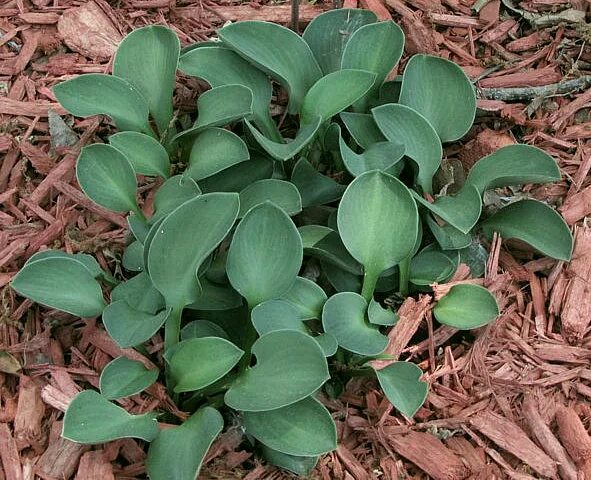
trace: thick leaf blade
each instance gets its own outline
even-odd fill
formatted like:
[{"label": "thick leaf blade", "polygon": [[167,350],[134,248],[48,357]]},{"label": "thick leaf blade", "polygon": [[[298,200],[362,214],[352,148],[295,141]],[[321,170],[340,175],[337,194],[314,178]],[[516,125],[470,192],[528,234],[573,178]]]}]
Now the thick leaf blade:
[{"label": "thick leaf blade", "polygon": [[290,182],[276,179],[264,179],[253,183],[240,192],[240,212],[239,216],[242,217],[253,207],[266,201],[269,201],[280,207],[285,213],[291,216],[298,214],[302,209],[302,202],[299,192],[294,184]]},{"label": "thick leaf blade", "polygon": [[315,467],[318,461],[318,457],[306,457],[287,455],[272,449],[262,444],[262,454],[266,461],[271,464],[300,476],[306,476],[310,474]]},{"label": "thick leaf blade", "polygon": [[292,305],[286,301],[281,299],[272,299],[261,303],[252,309],[251,316],[252,323],[258,334],[261,336],[273,331],[280,330],[296,330],[305,333],[309,332],[300,317],[298,310]]},{"label": "thick leaf blade", "polygon": [[142,175],[169,177],[170,163],[168,154],[164,148],[157,140],[150,136],[136,132],[127,131],[118,133],[109,137],[109,143],[123,154],[131,164],[135,172]]},{"label": "thick leaf blade", "polygon": [[517,239],[525,242],[543,254],[556,259],[568,261],[571,257],[573,246],[573,240],[569,228],[561,216],[551,208],[540,202],[528,199],[512,203],[500,210],[481,224],[481,229],[491,239],[494,232],[498,232],[503,239]]},{"label": "thick leaf blade", "polygon": [[125,357],[118,357],[107,364],[102,371],[99,380],[99,387],[102,395],[107,399],[112,400],[131,396],[141,392],[151,385],[157,380],[159,373],[157,369],[148,370],[141,362],[131,360]]},{"label": "thick leaf blade", "polygon": [[258,358],[255,366],[247,370],[235,381],[224,397],[225,403],[232,408],[243,411],[265,411],[277,409],[298,402],[315,392],[329,377],[327,362],[322,350],[314,339],[303,333],[291,330],[282,330],[269,333],[258,339],[252,347],[252,353]]},{"label": "thick leaf blade", "polygon": [[53,87],[53,92],[60,103],[68,112],[75,116],[86,117],[102,114],[110,116],[115,123],[118,129],[123,131],[128,130],[146,133],[152,135],[153,133],[149,124],[149,109],[147,101],[139,91],[128,82],[123,79],[114,76],[103,74],[83,74],[72,79],[61,83]]},{"label": "thick leaf blade", "polygon": [[165,307],[165,301],[159,291],[155,289],[149,276],[144,271],[128,280],[121,283],[111,291],[111,301],[114,302],[121,300],[125,300],[134,309],[154,314]]},{"label": "thick leaf blade", "polygon": [[297,309],[301,320],[308,320],[316,318],[320,318],[323,306],[328,296],[321,287],[309,279],[302,277],[297,277],[295,282],[285,294],[281,298],[285,300]]},{"label": "thick leaf blade", "polygon": [[410,280],[413,284],[424,286],[443,282],[450,278],[456,270],[456,266],[452,260],[444,253],[440,251],[429,249],[425,249],[412,258],[410,266]]},{"label": "thick leaf blade", "polygon": [[216,192],[234,192],[238,193],[252,183],[264,179],[271,178],[273,173],[273,159],[251,151],[251,156],[250,160],[236,164],[221,172],[200,181],[199,185],[205,193]]},{"label": "thick leaf blade", "polygon": [[423,404],[427,397],[428,391],[428,383],[419,380],[423,372],[419,367],[412,363],[399,361],[395,362],[384,368],[376,371],[377,378],[384,393],[393,406],[409,418],[413,417]]},{"label": "thick leaf blade", "polygon": [[462,330],[477,328],[487,324],[496,319],[499,314],[499,309],[496,301],[493,295],[485,288],[478,285],[468,284],[459,284],[453,286],[447,294],[439,300],[433,310],[436,319],[441,323]]},{"label": "thick leaf blade", "polygon": [[304,251],[307,255],[311,255],[329,262],[350,273],[360,276],[363,272],[361,265],[353,258],[341,240],[339,233],[327,227],[318,225],[304,225],[298,229],[302,239]]},{"label": "thick leaf blade", "polygon": [[449,224],[441,225],[429,214],[428,214],[423,217],[429,228],[429,229],[437,241],[442,250],[452,250],[461,249],[467,247],[472,241],[471,235],[463,233]]},{"label": "thick leaf blade", "polygon": [[245,431],[270,448],[289,455],[304,456],[313,456],[325,454],[336,449],[336,426],[328,410],[316,399],[309,397],[291,405],[275,410],[260,412],[244,412],[243,416]]},{"label": "thick leaf blade", "polygon": [[[217,32],[224,43],[278,81],[283,87],[287,89],[289,98],[288,111],[294,115],[300,110],[305,94],[323,74],[306,42],[294,32],[280,25],[259,21],[244,21],[228,25]],[[282,48],[269,48],[270,45],[280,45]]]},{"label": "thick leaf blade", "polygon": [[48,257],[27,263],[11,282],[11,287],[19,294],[41,304],[78,316],[85,318],[95,317],[101,314],[105,306],[101,288],[99,284],[83,263],[75,259],[62,257]]},{"label": "thick leaf blade", "polygon": [[386,139],[378,127],[372,115],[368,114],[348,112],[341,112],[340,117],[352,137],[359,146],[365,149],[376,143],[384,142]]},{"label": "thick leaf blade", "polygon": [[378,325],[383,325],[387,326],[394,325],[398,321],[399,317],[395,312],[388,308],[383,308],[378,302],[371,298],[367,311],[368,319],[371,324]]},{"label": "thick leaf blade", "polygon": [[351,292],[342,292],[334,295],[327,300],[324,306],[322,316],[322,322],[324,330],[335,338],[341,347],[354,353],[365,356],[374,356],[384,351],[388,344],[388,337],[380,333],[377,327],[368,324],[365,319],[368,304],[361,295]]},{"label": "thick leaf blade", "polygon": [[173,354],[169,361],[171,375],[175,382],[174,391],[178,393],[199,390],[217,381],[229,372],[238,362],[245,353],[229,341],[218,337],[207,337],[205,338],[195,338],[181,342],[176,346]]},{"label": "thick leaf blade", "polygon": [[295,281],[302,262],[303,254],[302,240],[292,220],[278,207],[268,202],[253,207],[244,217],[237,227],[229,249],[226,267],[229,280],[233,287],[247,300],[248,304],[252,307],[266,300],[279,297],[288,291]]},{"label": "thick leaf blade", "polygon": [[180,51],[180,42],[174,31],[163,26],[151,25],[133,31],[125,37],[118,47],[113,64],[113,75],[125,79],[141,93],[148,103],[150,112],[154,118],[161,137],[166,132],[173,117],[172,98],[176,80],[176,72]]},{"label": "thick leaf blade", "polygon": [[555,182],[561,180],[560,171],[554,159],[541,149],[527,145],[516,144],[506,146],[479,160],[470,171],[466,183],[475,186],[481,195],[488,189],[519,184]]},{"label": "thick leaf blade", "polygon": [[134,170],[131,164],[121,152],[110,145],[100,144],[93,144],[83,148],[77,161],[76,174],[79,185],[86,195],[96,204],[113,211],[125,213],[132,211],[141,216],[136,200],[137,184]]},{"label": "thick leaf blade", "polygon": [[368,171],[375,170],[388,171],[400,161],[404,155],[405,146],[391,142],[381,142],[370,145],[363,153],[359,154],[355,153],[346,143],[341,136],[339,142],[341,156],[344,164],[347,169],[352,176],[358,176]]},{"label": "thick leaf blade", "polygon": [[292,172],[291,182],[298,188],[302,199],[302,207],[306,207],[326,204],[340,199],[346,187],[337,183],[331,178],[318,172],[303,156],[296,164]]},{"label": "thick leaf blade", "polygon": [[206,278],[200,278],[201,289],[201,293],[195,301],[187,306],[187,308],[195,310],[213,311],[224,310],[229,310],[240,307],[243,301],[239,293],[230,287],[225,285],[219,285],[207,280]]},{"label": "thick leaf blade", "polygon": [[181,340],[187,340],[195,338],[214,337],[218,337],[229,340],[228,336],[224,329],[215,323],[205,320],[196,320],[185,325],[181,331]]},{"label": "thick leaf blade", "polygon": [[85,390],[76,395],[69,405],[64,417],[62,435],[65,438],[74,442],[86,444],[99,444],[122,438],[137,438],[147,441],[153,440],[158,434],[158,426],[154,413],[148,413],[141,415],[131,415],[122,408],[110,402],[104,397],[95,391]]},{"label": "thick leaf blade", "polygon": [[474,89],[469,79],[460,67],[451,61],[438,57],[419,54],[412,57],[407,64],[404,72],[399,102],[415,110],[425,117],[433,127],[443,142],[450,142],[462,138],[470,129],[474,121],[476,110],[476,97]]},{"label": "thick leaf blade", "polygon": [[140,345],[149,339],[160,329],[167,319],[170,314],[170,309],[160,311],[159,313],[155,314],[135,309],[128,304],[126,300],[119,300],[112,303],[104,309],[102,319],[105,328],[109,334],[121,348],[133,347]]},{"label": "thick leaf blade", "polygon": [[163,218],[184,203],[200,195],[201,191],[197,183],[191,178],[184,175],[175,175],[164,182],[158,189],[154,196],[154,213],[150,221],[153,225],[155,221]]},{"label": "thick leaf blade", "polygon": [[182,425],[161,431],[158,436],[150,445],[146,465],[149,476],[153,479],[180,480],[196,479],[199,474],[203,460],[212,443],[222,430],[224,425],[223,418],[219,412],[211,407],[203,407],[186,420]]},{"label": "thick leaf blade", "polygon": [[428,193],[432,193],[432,178],[441,164],[442,154],[442,146],[436,132],[427,120],[419,113],[403,105],[395,104],[387,104],[373,109],[372,114],[383,135],[391,142],[404,145],[405,149],[405,155],[411,158],[418,165],[417,183]]}]

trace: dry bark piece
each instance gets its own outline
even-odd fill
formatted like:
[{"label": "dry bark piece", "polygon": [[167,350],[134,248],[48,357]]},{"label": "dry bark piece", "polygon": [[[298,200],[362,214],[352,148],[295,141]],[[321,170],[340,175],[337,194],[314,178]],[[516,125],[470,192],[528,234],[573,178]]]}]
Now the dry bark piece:
[{"label": "dry bark piece", "polygon": [[63,13],[58,22],[58,31],[64,42],[70,49],[83,55],[98,60],[107,60],[115,53],[117,46],[123,38],[107,15],[103,11],[93,0],[75,8],[70,8]]},{"label": "dry bark piece", "polygon": [[35,465],[35,473],[44,480],[65,479],[71,478],[75,471],[81,456],[90,449],[90,446],[72,442],[59,436],[59,432],[61,429],[61,422],[55,422],[52,427],[52,432],[48,447]]},{"label": "dry bark piece", "polygon": [[[248,4],[230,6],[216,5],[215,9],[200,9],[193,6],[189,7],[180,7],[174,9],[174,14],[176,18],[191,19],[200,22],[204,20],[214,24],[219,25],[227,21],[231,21],[258,20],[286,24],[291,21],[291,5],[266,5],[262,8]],[[314,18],[327,10],[319,5],[312,5],[308,3],[301,3],[299,7],[299,23],[308,23]]]},{"label": "dry bark piece", "polygon": [[4,471],[5,479],[8,480],[23,480],[23,476],[18,452],[16,444],[9,427],[6,423],[0,423],[0,457]]},{"label": "dry bark piece", "polygon": [[33,379],[21,374],[19,385],[19,395],[16,415],[14,423],[14,434],[19,450],[31,446],[37,451],[41,450],[45,439],[45,435],[42,428],[43,417],[45,412],[45,408],[41,396],[41,388]]},{"label": "dry bark piece", "polygon": [[83,454],[81,458],[75,480],[113,480],[115,479],[112,465],[105,460],[102,449],[95,451],[90,451]]}]

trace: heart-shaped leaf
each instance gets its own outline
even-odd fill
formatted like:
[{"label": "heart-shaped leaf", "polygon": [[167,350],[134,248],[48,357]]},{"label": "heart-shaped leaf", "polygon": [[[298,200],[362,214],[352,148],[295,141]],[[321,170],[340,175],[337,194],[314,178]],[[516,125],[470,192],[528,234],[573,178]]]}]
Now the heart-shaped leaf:
[{"label": "heart-shaped leaf", "polygon": [[428,384],[420,380],[423,371],[413,363],[399,361],[393,363],[382,369],[376,371],[377,378],[384,393],[393,406],[407,417],[411,419],[423,404],[427,397],[428,391]]},{"label": "heart-shaped leaf", "polygon": [[285,300],[279,299],[272,299],[259,304],[252,309],[251,316],[252,323],[258,334],[261,336],[273,331],[280,330],[296,330],[304,333],[308,333],[307,328],[301,319],[297,308]]},{"label": "heart-shaped leaf", "polygon": [[173,117],[173,109],[172,100],[176,79],[176,72],[180,51],[180,42],[175,32],[168,28],[157,25],[150,25],[133,31],[125,37],[118,47],[113,64],[113,75],[125,79],[136,88],[144,97],[148,103],[150,111],[157,125],[161,137],[166,132]]},{"label": "heart-shaped leaf", "polygon": [[528,199],[512,203],[500,210],[481,224],[481,229],[491,239],[494,232],[498,232],[503,239],[517,239],[527,243],[543,254],[556,259],[568,261],[571,257],[573,246],[573,240],[568,226],[560,215],[551,208],[540,202]]},{"label": "heart-shaped leaf", "polygon": [[337,441],[336,426],[328,410],[317,400],[312,397],[308,397],[300,401],[285,407],[275,410],[260,412],[244,412],[243,419],[246,432],[270,448],[286,454],[301,456],[311,456],[324,454],[336,449]]},{"label": "heart-shaped leaf", "polygon": [[116,302],[120,300],[125,300],[134,309],[154,314],[165,307],[165,301],[159,291],[155,289],[149,276],[144,271],[128,280],[121,283],[111,291],[111,301]]},{"label": "heart-shaped leaf", "polygon": [[428,193],[432,193],[432,179],[441,164],[442,154],[442,145],[436,132],[427,120],[420,114],[412,109],[400,104],[389,104],[376,107],[372,111],[375,121],[387,140],[405,146],[405,155],[411,158],[418,165],[417,183]]},{"label": "heart-shaped leaf", "polygon": [[300,476],[308,476],[315,467],[318,461],[318,456],[310,457],[294,456],[285,454],[272,449],[262,444],[261,452],[265,460],[271,464]]},{"label": "heart-shaped leaf", "polygon": [[110,210],[123,213],[132,211],[141,218],[142,214],[137,204],[136,197],[137,185],[135,173],[131,164],[121,152],[110,145],[100,144],[93,144],[83,148],[77,161],[76,172],[78,183],[86,195],[95,203]]},{"label": "heart-shaped leaf", "polygon": [[378,171],[370,171],[359,176],[347,187],[338,209],[337,219],[339,232],[343,242],[352,256],[364,266],[365,275],[363,296],[369,302],[379,276],[383,271],[397,264],[411,253],[418,235],[418,212],[411,194],[402,182],[388,174]]},{"label": "heart-shaped leaf", "polygon": [[480,327],[487,324],[496,319],[499,314],[499,309],[496,301],[493,295],[485,288],[478,285],[468,284],[459,284],[453,286],[447,294],[439,300],[433,310],[436,319],[441,323],[457,329],[466,330]]},{"label": "heart-shaped leaf", "polygon": [[347,169],[352,176],[358,176],[371,170],[377,170],[388,171],[401,160],[405,152],[405,146],[388,141],[372,144],[363,153],[359,154],[355,153],[346,143],[341,136],[339,142],[341,156],[344,164]]},{"label": "heart-shaped leaf", "polygon": [[215,175],[211,176],[200,181],[199,184],[203,191],[207,193],[212,192],[236,192],[238,193],[252,183],[262,179],[272,178],[273,170],[273,160],[255,152],[251,152],[251,156],[250,160],[236,164]]},{"label": "heart-shaped leaf", "polygon": [[124,300],[119,300],[112,303],[103,310],[102,320],[106,330],[119,346],[123,348],[134,347],[143,343],[152,337],[163,325],[171,313],[171,308],[163,310],[156,314],[150,313],[133,308]]},{"label": "heart-shaped leaf", "polygon": [[229,340],[228,336],[224,329],[215,323],[205,320],[197,320],[188,323],[181,331],[181,340],[187,340],[195,338],[213,337],[217,337]]},{"label": "heart-shaped leaf", "polygon": [[355,31],[364,25],[376,22],[377,18],[372,11],[361,9],[335,9],[323,13],[312,20],[305,30],[302,36],[312,51],[315,58],[325,75],[337,71],[341,68],[341,60],[345,46]]},{"label": "heart-shaped leaf", "polygon": [[80,75],[53,87],[53,93],[63,107],[74,116],[87,117],[102,114],[110,116],[120,131],[130,130],[153,135],[149,122],[149,109],[147,101],[137,89],[124,79],[105,74],[92,73]]},{"label": "heart-shaped leaf", "polygon": [[372,115],[370,114],[355,113],[351,112],[341,112],[340,117],[352,137],[359,146],[365,149],[376,143],[384,142],[386,139],[378,127]]},{"label": "heart-shaped leaf", "polygon": [[250,132],[262,148],[272,157],[277,160],[284,161],[293,157],[312,141],[322,122],[322,117],[317,117],[301,128],[298,132],[295,139],[287,143],[271,140],[258,131],[249,121],[245,122]]},{"label": "heart-shaped leaf", "polygon": [[297,277],[295,282],[291,287],[281,298],[285,300],[298,309],[300,320],[308,320],[316,318],[320,318],[323,306],[328,296],[321,287],[309,279],[302,277]]},{"label": "heart-shaped leaf", "polygon": [[[312,86],[323,74],[307,44],[301,37],[294,32],[282,26],[270,22],[254,21],[243,21],[227,25],[217,32],[223,42],[266,73],[278,81],[288,92],[289,99],[288,112],[294,114],[299,112],[305,95]],[[281,48],[269,48],[270,45],[280,45]]]},{"label": "heart-shaped leaf", "polygon": [[299,192],[293,183],[286,181],[275,179],[265,179],[255,182],[248,186],[240,192],[240,212],[239,216],[242,217],[253,207],[266,201],[270,201],[284,210],[285,213],[291,216],[295,215],[302,210],[301,198]]},{"label": "heart-shaped leaf", "polygon": [[189,166],[184,174],[197,181],[215,174],[231,166],[249,159],[249,154],[247,146],[242,139],[235,134],[225,129],[212,127],[204,130],[195,138],[190,152],[189,161]]},{"label": "heart-shaped leaf", "polygon": [[154,207],[155,211],[151,221],[152,223],[166,216],[182,204],[196,197],[202,193],[197,183],[192,178],[181,175],[175,175],[163,183],[158,189],[154,196]]},{"label": "heart-shaped leaf", "polygon": [[369,304],[367,313],[368,317],[370,323],[376,325],[383,325],[388,326],[393,325],[397,322],[399,318],[397,314],[390,309],[384,308],[377,302],[373,299],[371,299]]},{"label": "heart-shaped leaf", "polygon": [[335,337],[339,345],[343,348],[357,354],[367,356],[373,356],[382,352],[388,344],[388,337],[381,334],[377,328],[367,323],[365,317],[368,305],[364,298],[359,294],[351,292],[342,292],[334,295],[327,300],[324,306],[322,316],[322,323],[325,331]]},{"label": "heart-shaped leaf", "polygon": [[264,301],[279,297],[288,291],[295,281],[300,268],[303,256],[302,240],[292,220],[280,208],[269,202],[265,202],[254,207],[246,214],[237,227],[229,249],[227,261],[227,274],[231,284],[247,301],[251,308]]},{"label": "heart-shaped leaf", "polygon": [[337,183],[333,179],[318,172],[303,156],[296,164],[292,172],[291,182],[298,188],[302,199],[302,207],[306,207],[326,204],[340,199],[346,187]]},{"label": "heart-shaped leaf", "polygon": [[329,377],[327,362],[322,350],[313,338],[301,332],[290,330],[282,330],[269,333],[261,337],[253,344],[252,352],[257,358],[257,364],[243,373],[225,394],[225,403],[232,408],[243,411],[262,411],[273,410],[293,404],[309,396],[322,386]]},{"label": "heart-shaped leaf", "polygon": [[468,233],[475,225],[480,217],[482,205],[481,196],[477,189],[471,185],[466,185],[454,196],[439,196],[432,204],[415,192],[411,191],[414,197],[420,204],[463,233]]},{"label": "heart-shaped leaf", "polygon": [[272,95],[272,88],[271,83],[265,74],[233,51],[220,45],[213,46],[203,46],[189,51],[181,56],[179,64],[179,69],[186,74],[199,77],[206,81],[213,87],[238,84],[249,88],[252,93],[252,107],[254,122],[263,132],[266,137],[277,140],[281,138],[277,128],[270,115],[269,106]]},{"label": "heart-shaped leaf", "polygon": [[451,259],[443,252],[433,249],[424,249],[412,258],[410,266],[410,281],[416,285],[430,285],[434,283],[440,283],[445,281],[453,275],[457,267]]},{"label": "heart-shaped leaf", "polygon": [[107,399],[112,400],[126,397],[134,395],[146,389],[157,380],[159,373],[158,369],[153,369],[149,370],[140,362],[128,359],[127,357],[118,357],[107,364],[102,371],[99,381],[99,387],[102,395]]},{"label": "heart-shaped leaf", "polygon": [[458,65],[446,59],[429,55],[418,54],[413,56],[407,64],[404,72],[399,102],[417,111],[428,120],[440,137],[442,142],[450,142],[462,138],[470,129],[474,121],[476,110],[476,97],[474,89],[468,77]]},{"label": "heart-shaped leaf", "polygon": [[62,436],[71,441],[86,444],[99,444],[122,438],[137,438],[147,441],[152,441],[158,434],[158,425],[154,413],[148,413],[141,415],[132,415],[122,408],[110,402],[103,396],[93,390],[85,390],[76,395],[70,403],[64,417],[63,424]]},{"label": "heart-shaped leaf", "polygon": [[199,390],[208,386],[226,375],[238,362],[245,353],[229,341],[218,337],[208,337],[204,338],[195,338],[180,342],[176,347],[169,361],[171,375],[175,382],[174,391],[178,393]]},{"label": "heart-shaped leaf", "polygon": [[426,214],[424,218],[431,232],[443,250],[453,250],[467,247],[472,242],[472,237],[468,234],[463,233],[452,226],[448,224],[442,225],[438,224],[437,221],[432,218],[430,214]]},{"label": "heart-shaped leaf", "polygon": [[327,227],[318,225],[306,225],[299,228],[298,230],[302,239],[304,251],[307,255],[311,255],[320,258],[333,264],[346,271],[356,275],[361,275],[363,271],[361,266],[349,253],[337,232]]},{"label": "heart-shaped leaf", "polygon": [[515,144],[502,147],[491,154],[480,159],[470,170],[466,183],[475,186],[481,194],[488,189],[520,184],[535,183],[545,183],[559,181],[561,177],[559,169],[554,159],[541,149],[528,145]]},{"label": "heart-shaped leaf", "polygon": [[170,163],[168,154],[164,148],[157,140],[150,136],[136,132],[129,131],[118,133],[109,137],[109,143],[123,154],[131,164],[135,173],[150,176],[161,176],[165,178],[169,178]]},{"label": "heart-shaped leaf", "polygon": [[[148,254],[148,271],[155,286],[164,296],[168,305],[181,308],[198,299],[200,291],[196,272],[201,264],[226,236],[232,227],[238,215],[239,209],[238,195],[233,193],[209,193],[197,197],[184,203],[167,216],[160,225],[151,242]],[[198,237],[199,241],[186,241]]]},{"label": "heart-shaped leaf", "polygon": [[48,257],[27,263],[12,280],[11,287],[19,294],[41,304],[84,318],[96,317],[101,314],[105,306],[100,285],[82,262],[72,258],[58,257]]},{"label": "heart-shaped leaf", "polygon": [[212,443],[222,430],[224,425],[223,418],[219,412],[211,407],[207,406],[200,409],[179,426],[162,430],[150,446],[146,462],[146,467],[150,478],[156,480],[162,479],[171,480],[193,480],[198,477],[203,460]]},{"label": "heart-shaped leaf", "polygon": [[366,71],[357,69],[344,69],[329,74],[319,79],[309,90],[304,97],[300,114],[300,118],[303,125],[312,123],[320,116],[323,122],[329,119],[354,103],[365,95],[375,83],[376,74]]}]

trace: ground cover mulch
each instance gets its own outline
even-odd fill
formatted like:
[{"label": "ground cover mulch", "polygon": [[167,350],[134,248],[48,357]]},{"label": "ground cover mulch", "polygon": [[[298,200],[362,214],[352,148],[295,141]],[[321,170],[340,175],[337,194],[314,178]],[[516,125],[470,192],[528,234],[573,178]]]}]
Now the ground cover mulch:
[{"label": "ground cover mulch", "polygon": [[[484,280],[470,280],[467,268],[460,268],[453,281],[477,281],[495,292],[503,313],[495,323],[467,335],[433,324],[430,311],[434,298],[445,293],[449,285],[436,286],[433,293],[407,300],[400,309],[400,321],[390,334],[389,353],[418,363],[432,387],[427,402],[412,421],[398,415],[370,381],[353,379],[339,400],[324,399],[337,421],[340,443],[338,451],[321,459],[313,479],[479,479],[516,478],[591,479],[591,383],[589,322],[591,318],[591,229],[585,219],[591,212],[591,64],[589,2],[582,0],[529,0],[519,3],[508,0],[385,0],[344,0],[344,6],[372,9],[381,19],[394,18],[407,34],[406,54],[425,52],[449,58],[459,63],[478,86],[479,114],[476,125],[461,145],[447,148],[445,167],[467,166],[500,146],[518,141],[541,147],[557,159],[565,180],[558,184],[494,193],[486,202],[491,207],[511,196],[529,196],[555,205],[574,231],[576,246],[571,264],[537,257],[498,238],[492,242]],[[15,295],[7,284],[27,258],[46,247],[95,254],[104,269],[121,275],[120,256],[126,240],[126,220],[87,201],[73,179],[76,156],[82,145],[102,140],[112,130],[106,118],[72,119],[59,107],[49,88],[76,73],[109,72],[110,60],[120,39],[131,29],[155,22],[174,28],[184,45],[206,39],[227,20],[258,19],[289,24],[290,4],[225,1],[124,0],[116,1],[4,0],[0,2],[0,480],[53,479],[101,480],[145,478],[143,444],[130,438],[91,448],[59,438],[62,414],[71,398],[86,385],[97,386],[101,369],[115,356],[126,355],[151,365],[151,360],[132,350],[120,350],[96,321],[84,321],[38,306]],[[230,426],[210,450],[200,479],[282,479],[290,476],[261,462],[247,447],[238,426]],[[161,408],[182,420],[186,413],[178,411],[159,383],[146,392],[119,402],[133,414]],[[174,99],[180,113],[194,110],[196,95],[205,88],[195,80],[182,77]],[[300,27],[334,4],[301,4]],[[153,181],[144,178],[141,190],[145,212],[151,210]],[[158,335],[149,344],[149,353],[158,354],[163,344]]]}]

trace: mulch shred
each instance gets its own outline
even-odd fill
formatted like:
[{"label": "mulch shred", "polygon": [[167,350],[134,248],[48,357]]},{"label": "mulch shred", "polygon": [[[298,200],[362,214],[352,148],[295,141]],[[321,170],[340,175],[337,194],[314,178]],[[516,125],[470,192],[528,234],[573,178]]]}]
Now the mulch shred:
[{"label": "mulch shred", "polygon": [[[320,460],[314,479],[523,479],[546,478],[570,480],[591,479],[591,368],[591,294],[591,228],[585,220],[591,213],[591,28],[585,23],[590,5],[587,0],[502,0],[344,0],[344,7],[372,9],[380,19],[395,19],[407,33],[406,54],[430,53],[454,60],[477,82],[480,113],[475,126],[461,146],[446,149],[446,159],[468,166],[500,146],[520,141],[545,149],[558,161],[564,180],[556,184],[525,188],[526,194],[555,206],[573,228],[576,244],[572,264],[534,257],[516,247],[509,249],[498,237],[492,242],[485,278],[477,281],[495,292],[503,313],[495,323],[463,337],[447,326],[434,328],[431,316],[432,294],[405,301],[400,321],[390,334],[389,353],[418,363],[432,387],[427,401],[413,421],[400,416],[372,383],[354,379],[339,400],[324,399],[337,422],[340,447]],[[16,297],[7,284],[29,256],[44,248],[94,253],[104,269],[120,274],[120,254],[126,240],[126,219],[86,200],[74,180],[75,161],[80,147],[104,138],[111,128],[104,118],[76,119],[66,116],[51,92],[51,86],[75,74],[108,71],[117,43],[131,29],[157,22],[175,29],[184,45],[206,39],[224,22],[255,18],[286,24],[290,22],[290,4],[233,1],[123,0],[115,4],[104,1],[3,0],[0,9],[0,480],[51,479],[103,480],[145,478],[145,449],[139,441],[128,439],[90,448],[60,438],[61,417],[71,398],[86,385],[97,387],[100,370],[113,358],[122,354],[149,364],[150,360],[133,350],[121,350],[95,321],[82,321]],[[209,451],[201,478],[283,479],[290,476],[262,462],[246,449],[238,426],[230,426]],[[161,408],[182,420],[187,413],[178,411],[161,384],[156,384],[144,393],[119,402],[133,414]],[[192,111],[203,85],[193,79],[181,78],[174,101],[181,111]],[[304,4],[299,9],[302,26],[332,4]],[[152,209],[152,183],[144,178],[141,188],[145,211]],[[160,352],[163,340],[156,335],[148,346],[150,353]],[[454,281],[468,280],[467,269],[460,268]],[[443,295],[449,285],[436,286],[433,296]]]}]

